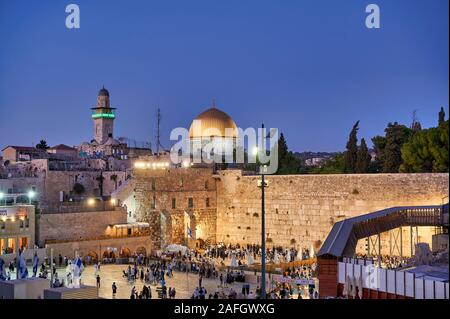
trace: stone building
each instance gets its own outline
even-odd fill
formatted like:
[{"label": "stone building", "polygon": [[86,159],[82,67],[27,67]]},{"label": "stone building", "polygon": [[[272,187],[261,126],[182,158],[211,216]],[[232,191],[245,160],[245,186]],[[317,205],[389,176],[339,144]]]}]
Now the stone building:
[{"label": "stone building", "polygon": [[38,218],[37,229],[38,245],[46,249],[47,257],[52,249],[54,256],[62,255],[72,259],[77,253],[85,259],[90,256],[91,261],[99,260],[105,258],[127,258],[137,253],[148,254],[154,249],[149,236],[149,226],[145,223],[128,223],[126,210],[118,205],[117,201],[112,200],[107,202],[64,203],[54,204],[47,211],[42,211]]},{"label": "stone building", "polygon": [[93,121],[93,140],[83,143],[77,147],[81,157],[95,157],[99,158],[109,156],[113,156],[122,159],[127,159],[127,145],[114,138],[114,121],[116,117],[115,110],[117,109],[110,106],[110,92],[103,87],[99,92],[97,98],[97,105],[91,109],[92,113],[91,117]]},{"label": "stone building", "polygon": [[[35,207],[19,199],[25,195],[21,194],[8,194],[0,193],[0,255],[16,254],[19,249],[24,249],[34,248],[35,240]],[[24,201],[28,203],[28,198]]]}]

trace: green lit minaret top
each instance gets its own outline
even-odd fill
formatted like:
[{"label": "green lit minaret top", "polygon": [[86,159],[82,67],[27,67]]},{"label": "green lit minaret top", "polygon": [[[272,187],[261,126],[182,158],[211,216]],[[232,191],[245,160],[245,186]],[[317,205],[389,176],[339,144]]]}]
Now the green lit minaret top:
[{"label": "green lit minaret top", "polygon": [[92,119],[106,118],[113,119],[115,118],[115,109],[117,108],[111,108],[110,106],[109,93],[104,87],[99,91],[97,102],[97,106],[93,108],[91,108],[92,112]]},{"label": "green lit minaret top", "polygon": [[97,106],[90,109],[93,111],[91,116],[93,120],[94,124],[94,139],[98,144],[102,144],[106,143],[108,139],[113,137],[114,124],[115,114],[115,108],[110,108],[110,98],[108,90],[103,87],[99,92],[97,100]]}]

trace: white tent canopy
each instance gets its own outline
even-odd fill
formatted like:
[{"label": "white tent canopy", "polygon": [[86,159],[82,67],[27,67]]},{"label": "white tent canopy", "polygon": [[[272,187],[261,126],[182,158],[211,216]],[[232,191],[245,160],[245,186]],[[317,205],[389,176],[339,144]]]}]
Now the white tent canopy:
[{"label": "white tent canopy", "polygon": [[189,249],[185,246],[177,244],[173,244],[169,245],[165,248],[165,252],[172,253],[176,253],[180,252],[184,255],[188,250]]}]

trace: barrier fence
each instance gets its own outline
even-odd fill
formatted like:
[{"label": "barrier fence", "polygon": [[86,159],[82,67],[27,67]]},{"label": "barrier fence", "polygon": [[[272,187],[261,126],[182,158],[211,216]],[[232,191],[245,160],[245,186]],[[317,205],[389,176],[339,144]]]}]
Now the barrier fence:
[{"label": "barrier fence", "polygon": [[[351,260],[355,263],[343,262],[338,262],[338,281],[340,284],[347,285],[349,280],[354,284],[358,286],[362,284],[362,288],[418,299],[449,299],[449,283],[442,280],[434,280],[429,276],[424,276],[424,278],[417,278],[415,273],[404,271],[392,270],[376,267],[372,264],[368,264],[364,265],[362,260]],[[359,280],[362,275],[362,282]]]}]

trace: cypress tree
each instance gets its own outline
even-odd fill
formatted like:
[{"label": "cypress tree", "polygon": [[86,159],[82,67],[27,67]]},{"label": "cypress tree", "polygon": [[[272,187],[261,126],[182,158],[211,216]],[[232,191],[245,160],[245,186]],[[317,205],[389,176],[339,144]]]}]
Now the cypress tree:
[{"label": "cypress tree", "polygon": [[439,114],[438,125],[441,126],[445,121],[445,112],[443,107],[441,107]]},{"label": "cypress tree", "polygon": [[359,129],[359,121],[357,121],[354,125],[350,133],[348,142],[347,142],[345,155],[344,158],[345,169],[345,173],[355,173],[356,171],[357,154],[358,150],[357,143],[357,133]]},{"label": "cypress tree", "polygon": [[357,153],[356,171],[359,173],[368,173],[371,160],[371,156],[370,156],[368,148],[364,138],[363,139],[362,137],[360,146]]},{"label": "cypress tree", "polygon": [[412,131],[407,127],[396,122],[394,123],[389,123],[385,130],[386,134],[386,143],[385,148],[383,154],[382,164],[384,173],[395,173],[399,172],[400,165],[402,164],[402,160],[401,149],[403,145],[408,141],[411,136]]}]

